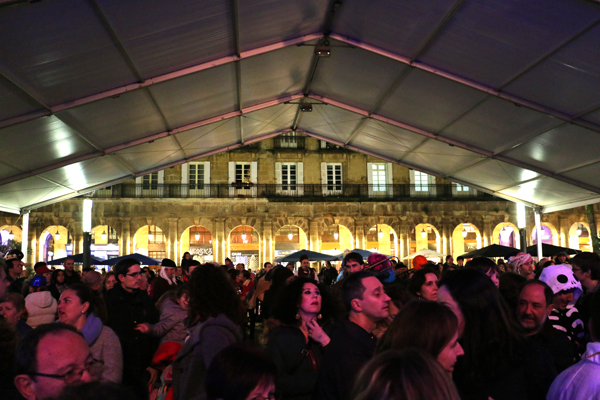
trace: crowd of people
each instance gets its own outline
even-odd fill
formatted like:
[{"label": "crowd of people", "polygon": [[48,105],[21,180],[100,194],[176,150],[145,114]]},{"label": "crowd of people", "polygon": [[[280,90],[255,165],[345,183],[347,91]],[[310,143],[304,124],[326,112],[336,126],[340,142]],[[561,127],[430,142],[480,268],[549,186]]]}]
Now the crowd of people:
[{"label": "crowd of people", "polygon": [[224,265],[197,262],[187,252],[179,264],[164,258],[157,273],[132,258],[121,260],[105,274],[89,269],[75,272],[73,259],[67,259],[63,269],[52,270],[44,263],[35,263],[33,276],[23,277],[22,252],[10,252],[0,273],[0,399],[103,399],[318,400],[525,399],[571,400],[600,398],[600,255],[582,252],[570,259],[564,253],[535,263],[531,256],[521,252],[504,262],[483,258],[447,260],[439,265],[416,257],[410,267],[378,254],[370,255],[366,263],[360,253],[347,253],[339,270],[329,262],[318,272],[304,255],[297,266],[266,263],[260,271],[251,271],[227,259]]}]

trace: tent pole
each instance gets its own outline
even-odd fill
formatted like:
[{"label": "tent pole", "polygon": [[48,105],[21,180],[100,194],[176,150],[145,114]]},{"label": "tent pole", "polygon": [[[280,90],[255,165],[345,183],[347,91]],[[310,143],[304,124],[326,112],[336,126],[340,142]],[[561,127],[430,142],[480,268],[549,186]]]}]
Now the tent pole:
[{"label": "tent pole", "polygon": [[542,236],[540,212],[537,208],[534,211],[535,224],[537,243],[537,247],[538,261],[542,259],[543,258],[542,247]]}]

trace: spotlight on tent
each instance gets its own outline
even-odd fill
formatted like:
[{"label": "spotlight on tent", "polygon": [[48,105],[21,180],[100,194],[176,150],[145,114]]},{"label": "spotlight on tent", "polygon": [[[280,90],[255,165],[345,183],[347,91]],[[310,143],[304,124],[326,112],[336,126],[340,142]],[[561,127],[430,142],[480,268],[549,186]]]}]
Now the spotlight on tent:
[{"label": "spotlight on tent", "polygon": [[312,103],[302,103],[300,106],[300,111],[303,112],[312,112]]},{"label": "spotlight on tent", "polygon": [[315,46],[315,54],[319,57],[330,57],[331,55],[331,51],[328,40],[326,40],[321,43]]}]

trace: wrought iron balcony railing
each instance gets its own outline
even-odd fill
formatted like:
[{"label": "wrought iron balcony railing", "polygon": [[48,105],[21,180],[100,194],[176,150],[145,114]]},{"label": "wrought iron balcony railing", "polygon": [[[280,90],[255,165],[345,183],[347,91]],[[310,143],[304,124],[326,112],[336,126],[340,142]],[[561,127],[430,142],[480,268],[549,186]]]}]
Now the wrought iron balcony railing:
[{"label": "wrought iron balcony railing", "polygon": [[453,185],[420,185],[406,184],[376,185],[354,184],[299,184],[291,185],[239,183],[241,184],[206,184],[202,185],[176,184],[151,185],[137,184],[121,184],[95,191],[91,196],[95,198],[267,198],[274,201],[340,201],[349,200],[372,201],[446,201],[493,200],[498,198],[494,196],[468,188],[460,187]]}]

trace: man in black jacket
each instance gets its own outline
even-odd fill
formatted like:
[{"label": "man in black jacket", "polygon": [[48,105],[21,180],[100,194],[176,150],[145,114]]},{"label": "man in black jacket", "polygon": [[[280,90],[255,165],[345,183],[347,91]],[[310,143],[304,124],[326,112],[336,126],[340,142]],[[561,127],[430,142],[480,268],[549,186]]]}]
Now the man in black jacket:
[{"label": "man in black jacket", "polygon": [[317,398],[321,400],[346,400],[351,398],[352,385],[360,370],[374,355],[376,340],[372,333],[376,326],[377,322],[388,317],[389,313],[388,303],[390,299],[386,294],[380,281],[370,271],[361,271],[351,274],[344,282],[342,288],[342,297],[349,314],[348,319],[340,319],[329,335],[331,340],[329,344],[324,348],[324,356],[317,384]]},{"label": "man in black jacket", "polygon": [[118,281],[111,290],[107,292],[105,298],[108,314],[108,325],[118,335],[123,351],[123,384],[132,387],[139,398],[147,398],[150,375],[147,371],[158,344],[157,340],[149,335],[145,335],[134,329],[139,323],[157,323],[159,315],[153,301],[145,291],[140,290],[141,279],[139,261],[129,258],[120,261],[112,268]]}]

